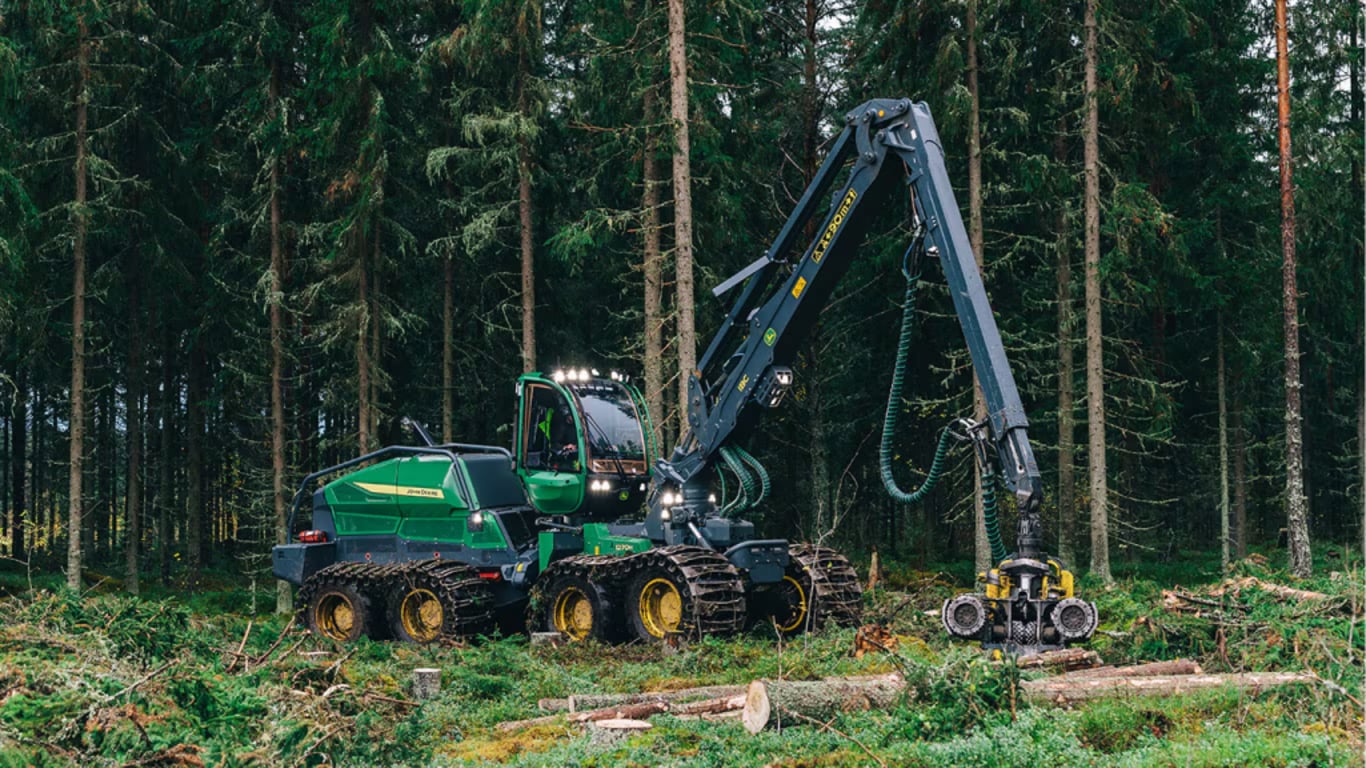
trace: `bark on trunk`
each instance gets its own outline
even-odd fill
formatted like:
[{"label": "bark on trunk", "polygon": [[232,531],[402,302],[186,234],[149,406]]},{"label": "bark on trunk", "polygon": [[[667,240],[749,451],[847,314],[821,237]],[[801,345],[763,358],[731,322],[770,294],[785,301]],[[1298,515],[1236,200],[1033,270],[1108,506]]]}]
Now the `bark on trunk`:
[{"label": "bark on trunk", "polygon": [[160,392],[159,415],[161,424],[158,467],[158,486],[156,504],[156,542],[158,550],[158,569],[163,586],[170,586],[172,535],[170,521],[170,510],[174,502],[173,496],[172,455],[174,434],[173,407],[178,398],[172,390],[174,385],[173,369],[175,352],[167,319],[163,314],[161,320],[163,329],[162,340],[162,379]]},{"label": "bark on trunk", "polygon": [[1234,442],[1233,451],[1233,510],[1235,551],[1238,559],[1246,558],[1248,554],[1247,545],[1248,539],[1246,458],[1246,436],[1243,429],[1242,405],[1235,395],[1232,417],[1232,429]]},{"label": "bark on trunk", "polygon": [[202,570],[204,517],[205,505],[204,501],[203,448],[206,358],[202,338],[193,338],[188,379],[186,422],[186,441],[187,507],[185,544],[188,587],[192,590],[197,588]]},{"label": "bark on trunk", "polygon": [[696,372],[696,348],[692,226],[692,216],[687,58],[685,27],[684,0],[668,0],[669,53],[671,96],[671,114],[674,135],[673,172],[677,326],[679,374],[680,433],[687,430],[686,416],[688,412],[688,381]]},{"label": "bark on trunk", "polygon": [[1296,276],[1294,191],[1292,173],[1287,15],[1286,0],[1276,0],[1276,15],[1278,94],[1278,126],[1280,157],[1280,183],[1282,218],[1284,343],[1285,366],[1286,480],[1286,504],[1290,567],[1293,574],[1299,577],[1308,577],[1312,570],[1304,481],[1300,361]]},{"label": "bark on trunk", "polygon": [[73,211],[73,263],[72,360],[69,455],[67,587],[79,591],[81,584],[82,554],[81,538],[82,522],[85,417],[85,319],[87,210],[87,143],[88,121],[87,109],[90,75],[90,47],[86,22],[83,16],[78,18],[75,150],[75,193]]},{"label": "bark on trunk", "polygon": [[142,530],[142,461],[143,439],[142,392],[143,373],[142,358],[142,339],[140,317],[140,291],[139,266],[135,263],[129,263],[129,344],[127,366],[126,408],[127,472],[125,514],[126,523],[125,544],[125,587],[130,594],[137,595],[140,591],[139,577]]},{"label": "bark on trunk", "polygon": [[1091,571],[1105,583],[1111,583],[1108,529],[1108,496],[1107,492],[1102,307],[1099,267],[1100,253],[1099,208],[1097,56],[1096,0],[1087,0],[1085,8],[1085,88],[1084,174],[1085,180],[1085,265],[1088,433],[1088,464],[1090,493]]},{"label": "bark on trunk", "polygon": [[367,242],[364,237],[357,234],[355,240],[359,260],[358,295],[359,316],[357,330],[356,351],[358,400],[357,419],[358,455],[368,454],[371,449],[371,395],[372,391],[371,378],[370,343],[369,324],[374,321],[370,314],[368,262],[366,255]]},{"label": "bark on trunk", "polygon": [[[1064,563],[1075,564],[1076,495],[1075,490],[1075,416],[1073,328],[1074,324],[1074,310],[1072,300],[1071,260],[1066,211],[1061,205],[1057,213],[1056,234],[1057,260],[1056,288],[1058,351],[1057,371],[1058,383],[1058,441],[1057,464],[1058,469],[1059,555]],[[1055,161],[1061,165],[1066,161],[1065,125],[1061,119],[1054,146]]]},{"label": "bark on trunk", "polygon": [[1101,667],[1102,661],[1100,657],[1095,651],[1081,648],[1068,648],[1054,651],[1050,651],[1019,659],[1016,663],[1020,669],[1061,669],[1065,671],[1072,671]]},{"label": "bark on trunk", "polygon": [[1120,667],[1102,667],[1077,671],[1068,673],[1059,679],[1067,680],[1078,679],[1097,679],[1104,678],[1191,675],[1205,674],[1198,663],[1188,659],[1176,659],[1178,660],[1154,662]]},{"label": "bark on trunk", "polygon": [[800,718],[785,717],[793,713],[823,722],[843,712],[883,709],[893,706],[905,694],[905,683],[901,681],[808,681],[756,680],[750,684],[741,720],[749,734],[758,734],[772,723],[786,726],[802,724]]},{"label": "bark on trunk", "polygon": [[[518,138],[518,206],[520,230],[521,268],[522,342],[523,372],[536,371],[535,296],[532,195],[531,190],[531,157],[529,143],[524,135]],[[528,119],[527,100],[524,86],[518,89],[518,110],[524,119]],[[529,75],[529,66],[524,51],[519,60],[520,82],[524,83]]]},{"label": "bark on trunk", "polygon": [[668,420],[665,408],[663,343],[665,322],[663,306],[663,260],[660,229],[661,180],[657,161],[658,137],[653,127],[658,117],[658,99],[655,88],[649,87],[644,94],[644,113],[647,132],[642,163],[644,186],[642,201],[644,216],[643,250],[645,355],[644,366],[646,406],[652,416],[655,444],[663,447]]},{"label": "bark on trunk", "polygon": [[454,354],[452,341],[454,330],[454,259],[448,256],[444,261],[442,364],[442,443],[454,442],[453,430],[454,408]]},{"label": "bark on trunk", "polygon": [[1225,687],[1254,692],[1284,685],[1314,683],[1318,678],[1309,673],[1244,673],[1240,674],[1200,674],[1142,677],[1112,677],[1088,679],[1073,679],[1069,676],[1022,682],[1021,686],[1026,698],[1042,703],[1065,705],[1099,698],[1145,696],[1174,696],[1198,690],[1217,689]]},{"label": "bark on trunk", "polygon": [[15,375],[15,400],[10,437],[11,441],[10,462],[12,501],[10,512],[10,529],[12,533],[11,556],[21,561],[26,559],[26,521],[29,517],[26,512],[26,457],[27,435],[27,375],[22,361]]},{"label": "bark on trunk", "polygon": [[1229,476],[1229,449],[1226,371],[1224,345],[1223,316],[1220,311],[1217,322],[1217,333],[1216,348],[1217,364],[1216,369],[1217,385],[1219,458],[1220,474],[1220,503],[1219,507],[1220,525],[1221,559],[1222,571],[1227,572],[1230,566],[1230,499]]},{"label": "bark on trunk", "polygon": [[[270,188],[270,259],[271,281],[270,321],[271,341],[271,413],[272,417],[271,446],[273,503],[276,545],[288,543],[287,512],[285,438],[286,427],[284,401],[284,344],[283,311],[286,267],[283,243],[280,181],[281,177],[280,158],[276,156],[271,159]],[[292,587],[287,581],[276,580],[276,613],[287,614],[293,611]],[[280,110],[280,80],[278,63],[272,61],[270,79],[270,97],[273,110]]]},{"label": "bark on trunk", "polygon": [[732,697],[744,694],[747,687],[743,685],[719,685],[683,689],[675,691],[620,694],[602,694],[572,695],[566,699],[564,707],[571,713],[625,705],[649,702],[663,702],[675,704],[704,699],[711,699]]},{"label": "bark on trunk", "polygon": [[[969,228],[970,243],[979,272],[984,272],[981,173],[980,102],[978,84],[977,35],[977,0],[969,0],[966,9],[967,61],[967,86],[970,98],[968,150]],[[977,471],[974,475],[974,547],[976,572],[984,572],[992,567],[989,544],[986,533],[984,500],[981,474]],[[986,419],[986,406],[980,382],[973,373],[973,405],[974,419],[980,422]]]}]

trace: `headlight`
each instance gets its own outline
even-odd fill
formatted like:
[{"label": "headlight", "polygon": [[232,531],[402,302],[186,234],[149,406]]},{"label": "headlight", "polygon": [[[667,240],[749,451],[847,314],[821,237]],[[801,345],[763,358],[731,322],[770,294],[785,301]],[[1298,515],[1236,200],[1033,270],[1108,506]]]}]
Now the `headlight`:
[{"label": "headlight", "polygon": [[660,520],[667,522],[671,519],[671,510],[665,509],[661,511]]}]

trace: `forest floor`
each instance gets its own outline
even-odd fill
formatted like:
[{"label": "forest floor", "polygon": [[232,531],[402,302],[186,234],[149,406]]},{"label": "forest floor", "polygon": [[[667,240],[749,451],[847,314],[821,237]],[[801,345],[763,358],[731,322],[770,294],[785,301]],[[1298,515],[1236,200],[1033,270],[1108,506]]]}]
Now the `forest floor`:
[{"label": "forest floor", "polygon": [[[949,641],[930,611],[968,583],[966,572],[954,575],[886,566],[884,585],[868,598],[868,618],[884,620],[898,639],[895,652],[852,657],[854,630],[829,631],[779,644],[770,631],[694,643],[678,650],[641,646],[532,647],[520,636],[456,647],[426,647],[366,641],[342,650],[265,612],[271,599],[224,578],[190,599],[167,593],[134,600],[96,587],[82,598],[41,588],[31,592],[23,573],[0,573],[0,664],[0,766],[302,766],[306,765],[745,766],[1030,766],[1191,765],[1342,766],[1363,764],[1363,571],[1360,559],[1320,545],[1319,576],[1293,585],[1330,594],[1327,600],[1295,603],[1252,588],[1216,601],[1224,606],[1195,612],[1164,600],[1163,590],[1179,586],[1189,594],[1208,594],[1218,583],[1217,562],[1187,558],[1126,573],[1109,589],[1083,581],[1084,594],[1097,602],[1103,623],[1091,646],[1110,664],[1188,657],[1210,672],[1312,671],[1331,683],[1248,694],[1219,690],[1170,698],[1099,701],[1070,710],[1028,703],[1017,694],[1019,680],[1041,675],[991,661],[971,644]],[[655,716],[652,730],[608,740],[563,723],[503,733],[497,723],[540,715],[537,699],[595,692],[638,692],[774,678],[804,679],[901,671],[913,693],[892,710],[842,714],[828,731],[801,725],[751,736],[735,720],[710,722]],[[413,704],[407,685],[414,667],[440,667],[444,686],[435,700]],[[1288,585],[1290,579],[1258,558],[1240,562],[1234,572]]]}]

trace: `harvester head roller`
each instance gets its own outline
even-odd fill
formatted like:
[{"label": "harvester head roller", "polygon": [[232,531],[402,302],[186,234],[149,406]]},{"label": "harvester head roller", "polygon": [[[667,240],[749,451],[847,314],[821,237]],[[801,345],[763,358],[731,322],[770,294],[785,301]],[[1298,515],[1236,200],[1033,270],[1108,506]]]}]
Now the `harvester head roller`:
[{"label": "harvester head roller", "polygon": [[968,639],[978,638],[987,621],[988,613],[987,608],[982,598],[975,594],[963,594],[946,601],[943,606],[941,613],[942,622],[949,633],[957,637]]},{"label": "harvester head roller", "polygon": [[1084,640],[1090,637],[1098,626],[1098,617],[1095,604],[1073,597],[1061,600],[1053,606],[1049,616],[1050,622],[1065,640],[1072,641]]}]

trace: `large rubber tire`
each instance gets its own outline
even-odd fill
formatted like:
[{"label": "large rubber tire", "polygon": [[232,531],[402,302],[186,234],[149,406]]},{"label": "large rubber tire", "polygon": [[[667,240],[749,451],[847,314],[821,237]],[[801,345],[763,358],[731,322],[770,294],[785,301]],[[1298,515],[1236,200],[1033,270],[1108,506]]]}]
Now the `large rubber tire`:
[{"label": "large rubber tire", "polygon": [[463,640],[491,632],[493,627],[490,609],[493,600],[488,587],[467,565],[438,561],[422,561],[408,566],[388,576],[386,607],[388,626],[395,638],[405,642],[425,644],[443,639]]},{"label": "large rubber tire", "polygon": [[606,643],[614,642],[621,634],[622,617],[607,588],[579,574],[569,573],[555,575],[552,568],[548,579],[543,580],[545,587],[540,590],[540,625],[550,631],[558,632],[571,642],[579,642],[591,639]]},{"label": "large rubber tire", "polygon": [[663,568],[656,566],[648,566],[630,579],[624,596],[625,610],[630,630],[636,638],[648,642],[657,642],[672,636],[690,633],[693,627],[693,604],[688,587],[678,576]]},{"label": "large rubber tire", "polygon": [[304,608],[304,620],[311,632],[338,642],[353,642],[361,637],[382,634],[382,623],[377,620],[377,611],[368,595],[351,584],[321,580],[310,589],[307,603]]},{"label": "large rubber tire", "polygon": [[753,592],[750,598],[750,610],[752,626],[774,629],[785,638],[801,634],[810,628],[813,588],[810,573],[793,561],[785,571],[782,582],[763,587]]}]

